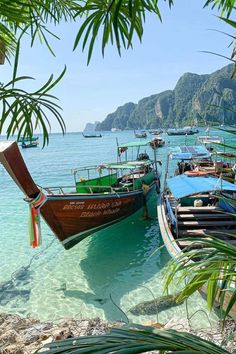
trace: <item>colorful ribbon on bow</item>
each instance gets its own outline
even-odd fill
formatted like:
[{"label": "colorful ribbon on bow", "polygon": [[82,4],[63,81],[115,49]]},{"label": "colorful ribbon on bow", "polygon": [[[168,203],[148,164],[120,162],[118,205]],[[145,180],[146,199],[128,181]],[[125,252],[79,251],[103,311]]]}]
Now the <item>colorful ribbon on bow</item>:
[{"label": "colorful ribbon on bow", "polygon": [[44,192],[40,192],[36,198],[30,202],[29,207],[30,208],[29,213],[30,211],[29,218],[29,235],[30,245],[34,248],[40,246],[42,242],[41,237],[40,216],[40,209],[45,202],[46,200],[46,196],[42,193]]}]

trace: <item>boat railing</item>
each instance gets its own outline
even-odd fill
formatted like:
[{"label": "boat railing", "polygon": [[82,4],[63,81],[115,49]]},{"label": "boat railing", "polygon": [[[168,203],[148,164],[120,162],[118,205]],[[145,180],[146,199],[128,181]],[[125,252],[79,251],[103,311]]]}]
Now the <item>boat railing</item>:
[{"label": "boat railing", "polygon": [[97,165],[88,165],[90,166],[85,166],[73,169],[71,169],[71,172],[74,174],[78,174],[76,173],[83,171],[81,172],[86,171],[93,170],[97,171],[99,166]]},{"label": "boat railing", "polygon": [[[130,191],[131,184],[120,184],[120,185],[116,187],[110,186],[92,185],[84,185],[80,187],[86,190],[87,189],[89,193],[93,194],[96,193],[102,193],[106,194],[107,193],[116,194],[119,192]],[[133,184],[132,185],[133,187]]]},{"label": "boat railing", "polygon": [[87,194],[102,193],[106,194],[107,193],[116,194],[119,192],[126,192],[130,191],[130,185],[121,185],[118,187],[107,186],[95,185],[86,185],[82,187],[83,189],[88,191],[87,193],[85,192],[77,192],[75,188],[75,186],[60,186],[44,187],[40,189],[44,190],[48,195],[55,195],[62,194],[60,195],[71,194]]},{"label": "boat railing", "polygon": [[76,193],[75,186],[49,186],[51,187],[46,187],[40,188],[43,190],[47,192],[47,194],[51,195],[58,194],[62,194],[62,195],[70,193],[71,194]]}]

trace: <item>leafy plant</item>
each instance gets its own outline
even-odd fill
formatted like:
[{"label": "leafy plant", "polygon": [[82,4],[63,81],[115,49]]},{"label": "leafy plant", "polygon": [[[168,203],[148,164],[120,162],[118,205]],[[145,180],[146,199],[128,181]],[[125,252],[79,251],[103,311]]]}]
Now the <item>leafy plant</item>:
[{"label": "leafy plant", "polygon": [[[218,232],[215,237],[207,235],[206,237],[188,238],[186,240],[191,241],[193,245],[188,247],[184,253],[180,253],[178,257],[171,263],[166,281],[166,290],[171,283],[176,275],[179,275],[179,281],[187,283],[177,300],[181,302],[206,285],[207,301],[209,309],[212,309],[215,303],[218,303],[222,310],[224,306],[223,316],[224,320],[236,302],[236,272],[235,268],[236,258],[236,247],[216,237],[221,237],[228,234]],[[226,299],[231,295],[231,299],[227,304]],[[198,249],[195,248],[198,243],[202,247]]]},{"label": "leafy plant", "polygon": [[49,343],[44,346],[48,354],[53,354],[72,353],[76,354],[93,353],[101,354],[114,353],[126,354],[137,353],[141,353],[153,350],[158,350],[160,354],[170,354],[174,353],[183,354],[229,354],[228,351],[212,343],[189,333],[183,333],[172,330],[159,329],[151,327],[138,325],[132,325],[113,329],[110,333],[98,336],[92,336],[72,338],[65,340]]},{"label": "leafy plant", "polygon": [[55,102],[58,98],[48,93],[62,78],[65,72],[65,68],[55,81],[52,74],[47,82],[39,89],[33,92],[28,92],[22,89],[14,87],[17,84],[27,80],[32,80],[32,77],[17,77],[13,80],[1,86],[0,87],[0,100],[2,104],[2,109],[0,123],[0,133],[2,132],[5,125],[7,125],[7,137],[17,134],[17,141],[21,136],[26,137],[31,137],[34,130],[40,128],[43,133],[43,146],[49,141],[48,130],[51,130],[49,115],[55,117],[59,124],[63,133],[65,132],[65,124],[60,113],[61,107]]}]

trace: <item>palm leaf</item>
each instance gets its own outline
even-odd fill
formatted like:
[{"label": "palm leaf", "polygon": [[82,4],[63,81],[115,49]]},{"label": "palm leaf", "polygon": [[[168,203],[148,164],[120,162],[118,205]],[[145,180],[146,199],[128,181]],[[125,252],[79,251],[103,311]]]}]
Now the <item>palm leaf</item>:
[{"label": "palm leaf", "polygon": [[229,352],[222,348],[208,341],[202,339],[189,333],[184,332],[184,333],[171,330],[158,329],[151,327],[132,324],[121,328],[113,329],[110,333],[98,336],[92,336],[73,338],[65,340],[52,342],[44,346],[48,354],[71,353],[77,354],[94,353],[104,354],[111,353],[120,353],[124,354],[137,353],[141,353],[152,350],[158,350],[162,353],[190,354],[229,354]]}]

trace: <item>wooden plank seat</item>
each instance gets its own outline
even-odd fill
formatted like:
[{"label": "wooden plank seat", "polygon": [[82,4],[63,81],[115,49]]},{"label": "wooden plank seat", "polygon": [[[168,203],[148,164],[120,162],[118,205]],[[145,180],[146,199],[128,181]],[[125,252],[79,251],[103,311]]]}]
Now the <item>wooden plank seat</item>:
[{"label": "wooden plank seat", "polygon": [[[180,237],[194,237],[194,236],[198,237],[210,235],[217,236],[217,237],[222,239],[227,238],[231,235],[236,236],[236,229],[232,230],[217,229],[213,230],[203,229],[193,229],[191,230],[179,230],[178,235]],[[235,239],[236,241],[236,238]]]},{"label": "wooden plank seat", "polygon": [[195,249],[201,248],[203,247],[203,243],[199,242],[194,243],[194,242],[188,240],[180,239],[182,240],[178,240],[177,243],[181,249],[188,247],[189,247],[189,246],[194,244],[194,247],[192,248],[197,248]]},{"label": "wooden plank seat", "polygon": [[197,213],[195,214],[178,214],[178,219],[180,220],[187,219],[185,220],[196,219],[211,219],[228,220],[236,220],[236,218],[233,216],[228,214],[222,213],[215,213],[209,214],[201,213]]},{"label": "wooden plank seat", "polygon": [[224,211],[220,208],[216,206],[212,206],[194,207],[190,207],[192,206],[186,207],[180,207],[182,206],[178,207],[178,212],[181,213],[209,213],[220,212]]},{"label": "wooden plank seat", "polygon": [[187,221],[179,221],[178,224],[179,227],[191,227],[214,226],[236,226],[236,221],[228,220],[216,220],[212,219],[214,220],[205,220]]},{"label": "wooden plank seat", "polygon": [[[194,247],[192,248],[199,248],[203,247],[203,244],[200,242],[193,242],[188,240],[180,239],[182,240],[178,240],[177,242],[179,246],[179,247],[183,248],[188,247],[193,244],[194,244]],[[236,245],[236,240],[223,240],[226,242],[233,245]]]}]

